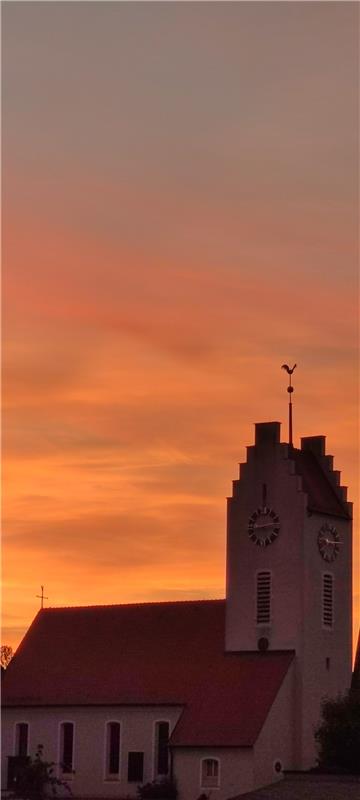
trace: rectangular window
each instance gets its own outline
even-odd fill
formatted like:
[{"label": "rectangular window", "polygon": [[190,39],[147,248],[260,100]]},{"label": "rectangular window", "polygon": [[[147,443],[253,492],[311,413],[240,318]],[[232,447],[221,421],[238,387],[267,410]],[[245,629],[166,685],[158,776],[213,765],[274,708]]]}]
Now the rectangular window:
[{"label": "rectangular window", "polygon": [[329,573],[323,573],[323,601],[322,616],[323,626],[329,629],[333,628],[333,575]]},{"label": "rectangular window", "polygon": [[155,770],[157,775],[167,775],[169,770],[168,759],[169,724],[168,722],[161,722],[156,722],[155,737],[156,735],[155,746]]},{"label": "rectangular window", "polygon": [[143,772],[144,752],[129,752],[128,757],[128,782],[143,782]]},{"label": "rectangular window", "polygon": [[257,573],[256,586],[256,621],[257,625],[268,625],[271,621],[271,575],[270,571],[261,571]]},{"label": "rectangular window", "polygon": [[108,776],[118,776],[120,768],[120,722],[111,722],[107,724],[106,750],[107,754],[107,758],[106,771]]},{"label": "rectangular window", "polygon": [[71,722],[65,722],[61,724],[60,737],[60,759],[61,769],[63,773],[68,774],[73,771],[73,756],[74,734],[74,724]]},{"label": "rectangular window", "polygon": [[21,757],[26,757],[28,754],[28,723],[16,723],[15,742],[15,755]]}]

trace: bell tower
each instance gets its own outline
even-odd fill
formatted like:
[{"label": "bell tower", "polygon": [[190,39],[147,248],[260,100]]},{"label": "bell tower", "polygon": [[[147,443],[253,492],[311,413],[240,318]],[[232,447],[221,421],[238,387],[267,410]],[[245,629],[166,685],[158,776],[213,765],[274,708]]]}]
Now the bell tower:
[{"label": "bell tower", "polygon": [[255,424],[255,444],[247,448],[247,461],[240,465],[240,478],[234,481],[232,495],[228,500],[227,529],[226,651],[262,651],[266,658],[266,650],[291,650],[295,651],[296,763],[293,768],[306,768],[313,765],[315,757],[313,728],[319,720],[321,698],[326,695],[335,696],[349,687],[351,678],[352,506],[346,499],[346,488],[340,485],[340,473],[333,469],[333,458],[325,453],[325,436],[302,438],[300,450],[280,441],[280,422],[266,422]]}]

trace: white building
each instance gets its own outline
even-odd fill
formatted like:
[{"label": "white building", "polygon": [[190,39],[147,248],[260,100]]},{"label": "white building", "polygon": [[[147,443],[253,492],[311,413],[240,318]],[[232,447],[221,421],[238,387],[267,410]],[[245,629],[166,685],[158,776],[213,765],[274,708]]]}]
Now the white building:
[{"label": "white building", "polygon": [[3,786],[14,765],[13,757],[31,754],[43,743],[45,759],[57,762],[59,773],[70,781],[74,797],[134,797],[138,785],[168,774],[176,778],[180,800],[196,800],[202,792],[222,800],[279,779],[283,769],[305,769],[316,764],[314,728],[319,719],[322,696],[335,696],[349,687],[351,678],[351,597],[352,552],[351,509],[331,456],[326,456],[324,436],[303,438],[299,450],[280,442],[280,422],[256,424],[255,445],[250,447],[228,503],[226,600],[51,609],[40,610],[10,665],[4,681]]}]

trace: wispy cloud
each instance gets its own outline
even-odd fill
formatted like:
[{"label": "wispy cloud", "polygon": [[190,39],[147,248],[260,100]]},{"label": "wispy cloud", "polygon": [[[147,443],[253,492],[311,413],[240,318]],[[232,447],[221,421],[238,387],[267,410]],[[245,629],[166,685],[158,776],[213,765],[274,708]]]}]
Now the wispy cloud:
[{"label": "wispy cloud", "polygon": [[258,419],[285,419],[287,398],[281,363],[296,360],[295,435],[325,433],[352,498],[356,499],[357,352],[358,312],[356,164],[357,48],[354,4],[159,3],[41,4],[7,3],[4,12],[4,269],[4,558],[6,635],[15,643],[38,606],[37,589],[43,582],[54,605],[222,595],[224,588],[225,499]]}]

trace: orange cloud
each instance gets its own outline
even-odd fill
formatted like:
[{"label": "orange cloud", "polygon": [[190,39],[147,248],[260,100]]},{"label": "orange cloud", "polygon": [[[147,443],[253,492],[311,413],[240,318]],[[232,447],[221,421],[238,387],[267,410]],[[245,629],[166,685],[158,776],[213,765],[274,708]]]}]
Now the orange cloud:
[{"label": "orange cloud", "polygon": [[[35,11],[24,4],[7,4],[4,67],[4,375],[4,617],[6,641],[16,645],[38,606],[37,593],[42,583],[53,605],[224,595],[225,499],[256,420],[286,418],[288,408],[282,362],[296,360],[295,436],[325,433],[352,500],[357,500],[358,324],[356,141],[357,53],[355,8],[342,4],[237,4],[177,4],[165,14],[161,3],[144,17],[135,4],[104,4],[101,13],[79,4],[60,4],[56,12],[42,4]],[[355,581],[355,626],[360,622],[360,600]],[[103,46],[106,57],[93,60]]]}]

